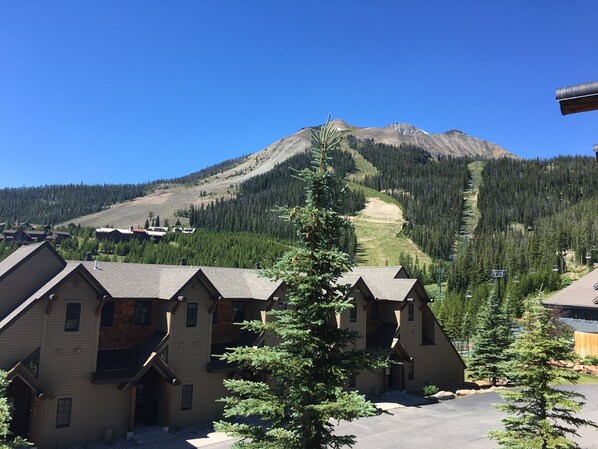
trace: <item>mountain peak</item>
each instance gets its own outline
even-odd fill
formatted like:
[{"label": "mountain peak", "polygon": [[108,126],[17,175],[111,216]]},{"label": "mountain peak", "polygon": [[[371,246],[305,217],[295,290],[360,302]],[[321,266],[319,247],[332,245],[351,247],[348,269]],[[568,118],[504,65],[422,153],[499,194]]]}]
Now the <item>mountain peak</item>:
[{"label": "mountain peak", "polygon": [[343,120],[338,118],[335,119],[331,121],[331,123],[336,130],[339,131],[343,131],[351,129],[353,127]]},{"label": "mountain peak", "polygon": [[397,131],[401,135],[411,135],[424,134],[428,134],[428,133],[408,123],[401,122],[399,123],[393,123],[386,126],[385,128],[390,129]]},{"label": "mountain peak", "polygon": [[458,135],[467,136],[467,134],[462,131],[461,131],[457,129],[452,129],[447,131],[443,134],[452,135]]}]

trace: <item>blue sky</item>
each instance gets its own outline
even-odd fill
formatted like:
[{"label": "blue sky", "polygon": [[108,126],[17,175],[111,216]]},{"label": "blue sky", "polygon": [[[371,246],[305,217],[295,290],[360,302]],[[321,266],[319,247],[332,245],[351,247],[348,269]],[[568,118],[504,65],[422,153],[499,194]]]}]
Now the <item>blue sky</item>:
[{"label": "blue sky", "polygon": [[257,151],[305,126],[322,123],[329,113],[357,126],[384,126],[393,122],[408,122],[431,133],[455,129],[496,143],[522,157],[548,157],[560,154],[593,155],[592,146],[598,142],[598,111],[561,117],[554,95],[558,87],[598,80],[598,2],[592,1],[338,1],[157,1],[145,0],[33,1],[19,2],[0,0],[0,187],[65,183],[139,182],[183,175],[229,158]]}]

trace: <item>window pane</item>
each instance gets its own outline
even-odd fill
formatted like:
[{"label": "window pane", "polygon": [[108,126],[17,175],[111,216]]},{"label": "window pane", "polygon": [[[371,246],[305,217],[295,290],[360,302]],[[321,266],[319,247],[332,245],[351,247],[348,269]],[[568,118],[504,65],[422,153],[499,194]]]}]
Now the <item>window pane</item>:
[{"label": "window pane", "polygon": [[352,303],[352,307],[350,310],[350,322],[357,322],[357,303],[355,302]]},{"label": "window pane", "polygon": [[115,303],[112,301],[108,301],[103,305],[101,314],[101,318],[100,327],[112,327],[113,325],[115,309]]},{"label": "window pane", "polygon": [[149,325],[151,321],[151,301],[135,301],[135,325]]},{"label": "window pane", "polygon": [[187,304],[186,327],[197,327],[197,323],[198,303],[192,302],[191,302]]},{"label": "window pane", "polygon": [[70,427],[72,404],[72,398],[63,398],[57,400],[56,424],[56,428]]},{"label": "window pane", "polygon": [[181,410],[183,411],[192,409],[193,390],[193,386],[194,385],[190,384],[188,385],[184,385],[182,386],[181,397]]},{"label": "window pane", "polygon": [[408,321],[414,321],[414,305],[413,303],[409,303],[408,306]]},{"label": "window pane", "polygon": [[81,303],[67,303],[66,306],[65,322],[64,329],[65,332],[79,332],[79,327],[81,308]]},{"label": "window pane", "polygon": [[235,323],[239,323],[244,321],[244,306],[245,306],[244,302],[240,301],[234,301],[233,304],[232,322]]}]

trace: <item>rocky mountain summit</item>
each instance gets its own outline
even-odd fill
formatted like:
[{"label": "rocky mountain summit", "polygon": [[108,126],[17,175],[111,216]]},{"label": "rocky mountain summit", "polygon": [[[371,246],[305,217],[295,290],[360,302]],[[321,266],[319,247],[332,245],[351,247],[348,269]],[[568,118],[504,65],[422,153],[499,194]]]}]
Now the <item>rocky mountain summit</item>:
[{"label": "rocky mountain summit", "polygon": [[[104,226],[108,224],[115,227],[125,227],[142,225],[150,212],[163,218],[173,219],[176,211],[187,208],[192,204],[196,206],[210,202],[217,198],[230,197],[238,184],[254,176],[265,173],[292,156],[308,149],[311,144],[311,128],[303,128],[292,135],[282,138],[263,149],[246,157],[238,165],[203,180],[193,186],[172,184],[160,185],[153,193],[124,203],[120,203],[100,212],[75,219],[70,222],[84,226]],[[394,123],[382,128],[374,127],[363,128],[351,125],[340,119],[336,119],[332,122],[344,136],[352,135],[359,139],[371,139],[377,142],[392,145],[411,144],[420,146],[435,156],[443,155],[456,157],[465,156],[487,159],[516,156],[496,144],[470,136],[458,130],[452,130],[442,133],[428,133],[408,123]]]},{"label": "rocky mountain summit", "polygon": [[394,123],[382,128],[354,128],[351,133],[358,139],[372,139],[377,142],[398,146],[402,144],[410,144],[419,146],[430,152],[434,156],[472,157],[483,159],[490,159],[504,157],[517,157],[498,145],[485,140],[474,137],[455,129],[440,133],[429,133],[408,123]]}]

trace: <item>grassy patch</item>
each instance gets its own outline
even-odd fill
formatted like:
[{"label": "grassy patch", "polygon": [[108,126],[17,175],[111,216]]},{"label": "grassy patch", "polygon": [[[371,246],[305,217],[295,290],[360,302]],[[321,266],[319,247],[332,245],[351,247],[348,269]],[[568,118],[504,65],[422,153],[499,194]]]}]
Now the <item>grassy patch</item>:
[{"label": "grassy patch", "polygon": [[356,170],[355,174],[350,175],[349,178],[351,180],[363,180],[365,176],[370,175],[374,175],[378,173],[378,169],[368,161],[358,152],[351,148],[347,145],[342,145],[342,148],[353,156],[356,166]]},{"label": "grassy patch", "polygon": [[397,201],[388,195],[355,183],[349,183],[350,189],[363,190],[367,200],[376,199],[386,204],[397,208],[395,218],[377,217],[375,213],[361,213],[352,219],[355,228],[358,244],[357,263],[361,265],[383,266],[400,264],[400,254],[410,254],[413,258],[417,257],[420,263],[431,264],[431,259],[415,243],[402,232],[402,214]]},{"label": "grassy patch", "polygon": [[580,373],[580,377],[577,383],[580,384],[598,384],[598,376],[595,376],[590,374],[584,373]]},{"label": "grassy patch", "polygon": [[366,199],[372,198],[376,198],[388,204],[396,205],[396,206],[400,207],[400,203],[395,199],[391,196],[373,189],[354,182],[349,181],[348,184],[351,190],[363,190]]}]

